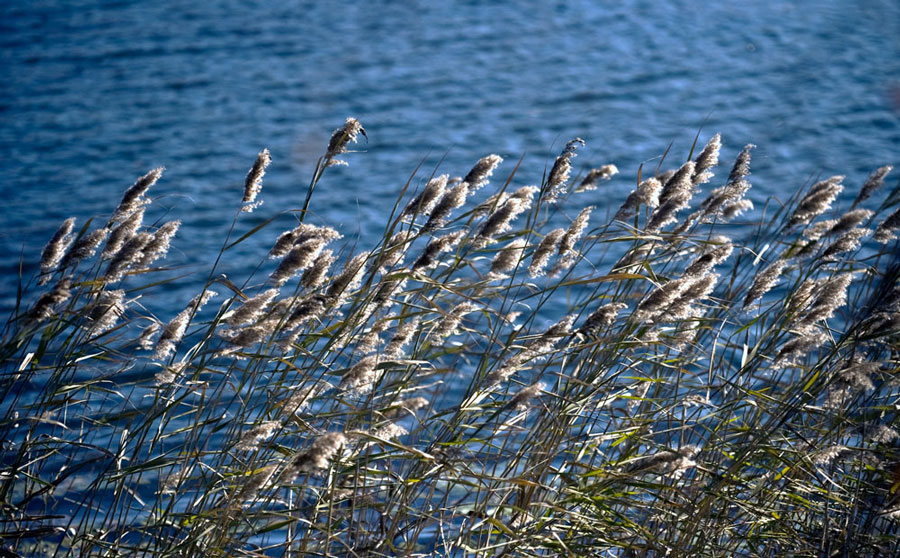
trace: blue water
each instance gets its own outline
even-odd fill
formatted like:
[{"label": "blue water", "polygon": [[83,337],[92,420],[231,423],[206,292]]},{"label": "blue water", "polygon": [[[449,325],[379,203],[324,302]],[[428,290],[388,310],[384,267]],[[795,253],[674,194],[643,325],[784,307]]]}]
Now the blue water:
[{"label": "blue water", "polygon": [[[156,1],[10,1],[0,4],[0,307],[5,315],[14,300],[20,257],[27,277],[34,272],[41,248],[64,218],[107,215],[132,180],[158,164],[168,167],[147,220],[179,218],[185,222],[170,258],[172,263],[209,265],[223,241],[241,196],[243,178],[260,148],[268,147],[274,156],[261,197],[266,205],[238,223],[239,234],[282,210],[301,206],[311,172],[333,129],[348,116],[359,117],[370,135],[348,167],[331,169],[313,198],[314,221],[342,227],[345,234],[377,235],[396,195],[420,161],[423,179],[440,163],[440,172],[463,175],[478,157],[495,151],[507,159],[503,178],[523,154],[525,158],[515,184],[535,183],[566,140],[578,135],[588,142],[575,164],[579,169],[614,162],[623,172],[606,188],[578,200],[605,209],[620,202],[632,186],[639,164],[660,155],[673,141],[673,161],[684,159],[699,128],[703,140],[718,131],[724,135],[723,159],[730,160],[746,142],[756,143],[752,199],[789,194],[816,174],[846,174],[848,186],[857,186],[876,166],[900,163],[900,3],[894,0],[816,2],[763,0],[713,2],[626,0],[614,2],[322,2]],[[257,262],[279,231],[293,223],[285,215],[271,228],[240,247],[225,265],[232,275]]]}]

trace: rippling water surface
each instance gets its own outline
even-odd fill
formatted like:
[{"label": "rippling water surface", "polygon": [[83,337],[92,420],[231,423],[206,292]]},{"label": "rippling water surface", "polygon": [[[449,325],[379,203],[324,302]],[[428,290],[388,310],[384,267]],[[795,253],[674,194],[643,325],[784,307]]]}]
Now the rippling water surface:
[{"label": "rippling water surface", "polygon": [[[684,159],[699,128],[703,140],[718,130],[724,137],[723,157],[729,161],[746,142],[756,143],[752,197],[787,196],[817,174],[846,173],[848,186],[856,187],[875,166],[900,163],[900,3],[890,0],[817,2],[723,1],[707,7],[692,1],[546,2],[317,2],[87,2],[82,1],[6,2],[0,9],[0,245],[0,308],[6,313],[14,300],[21,258],[26,278],[34,272],[41,248],[64,218],[106,215],[137,176],[160,164],[167,167],[148,220],[179,218],[185,221],[169,263],[209,265],[222,244],[240,198],[243,178],[261,147],[270,148],[274,161],[265,180],[262,208],[238,222],[238,234],[302,202],[308,180],[332,130],[351,114],[363,122],[370,136],[346,168],[332,168],[312,199],[316,222],[340,226],[348,237],[376,235],[399,190],[419,163],[423,163],[414,187],[435,170],[463,175],[479,156],[495,151],[505,157],[507,173],[524,154],[516,184],[534,183],[567,139],[578,135],[588,142],[576,162],[579,169],[614,161],[622,172],[608,187],[578,200],[604,209],[622,200],[633,184],[638,165],[661,154],[672,141],[674,161]],[[230,254],[223,270],[236,277],[255,264],[292,217],[287,215]]]}]

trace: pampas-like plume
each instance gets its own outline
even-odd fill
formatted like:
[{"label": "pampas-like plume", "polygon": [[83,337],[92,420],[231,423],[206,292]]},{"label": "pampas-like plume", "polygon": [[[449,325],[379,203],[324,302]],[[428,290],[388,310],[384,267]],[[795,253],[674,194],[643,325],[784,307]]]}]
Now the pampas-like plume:
[{"label": "pampas-like plume", "polygon": [[415,236],[413,232],[408,230],[404,230],[394,234],[384,246],[379,254],[379,272],[384,273],[388,270],[403,263],[408,246]]},{"label": "pampas-like plume", "polygon": [[128,219],[132,214],[151,202],[144,197],[145,192],[158,181],[165,169],[162,166],[152,170],[140,178],[130,187],[126,191],[121,201],[108,222],[107,229],[115,222],[121,223]]},{"label": "pampas-like plume", "polygon": [[88,316],[90,323],[88,329],[90,336],[97,336],[105,332],[114,327],[119,318],[124,314],[125,308],[124,303],[125,293],[122,289],[112,291],[104,291],[91,306]]},{"label": "pampas-like plume", "polygon": [[558,247],[558,255],[563,256],[574,250],[575,243],[582,237],[583,233],[586,228],[592,211],[595,206],[586,206],[573,221],[560,240]]},{"label": "pampas-like plume", "polygon": [[122,222],[111,231],[104,249],[101,255],[101,259],[106,260],[112,259],[122,248],[126,243],[136,232],[142,224],[144,215],[144,207],[140,206],[133,212]]},{"label": "pampas-like plume", "polygon": [[210,290],[206,290],[202,293],[194,297],[187,306],[166,325],[157,342],[153,358],[156,360],[163,360],[169,357],[175,350],[177,344],[181,341],[194,314],[200,310],[209,300],[218,294]]},{"label": "pampas-like plume", "polygon": [[633,216],[641,205],[653,209],[659,206],[659,197],[662,187],[661,183],[658,179],[651,177],[641,182],[628,196],[623,204],[614,216],[614,220],[621,220]]},{"label": "pampas-like plume", "polygon": [[166,256],[170,247],[171,241],[177,232],[182,222],[177,220],[166,223],[156,231],[142,249],[143,255],[137,263],[137,267],[145,268],[157,260]]},{"label": "pampas-like plume", "polygon": [[523,351],[514,360],[523,361],[544,358],[554,351],[556,345],[560,339],[570,334],[576,315],[572,314],[564,317],[546,330],[536,339],[528,343]]},{"label": "pampas-like plume", "polygon": [[384,418],[395,418],[400,417],[406,414],[410,415],[414,415],[417,410],[426,407],[430,404],[429,400],[424,397],[413,397],[413,398],[402,400],[392,406],[383,412]]},{"label": "pampas-like plume", "polygon": [[333,387],[331,384],[325,381],[318,380],[299,386],[291,388],[292,392],[290,396],[282,406],[289,415],[298,414],[310,404],[311,400]]},{"label": "pampas-like plume", "polygon": [[592,191],[597,189],[598,184],[601,180],[605,181],[610,179],[619,172],[615,164],[608,164],[601,167],[591,169],[576,189],[576,192]]},{"label": "pampas-like plume", "polygon": [[874,237],[875,240],[880,243],[885,244],[898,237],[895,233],[895,231],[900,230],[900,209],[897,209],[882,222],[876,229]]},{"label": "pampas-like plume", "polygon": [[713,267],[722,263],[730,256],[733,251],[733,245],[727,238],[723,238],[721,245],[714,247],[696,259],[685,271],[683,275],[688,276],[697,276],[705,274],[712,270]]},{"label": "pampas-like plume", "polygon": [[339,275],[335,277],[328,289],[326,295],[339,301],[348,295],[350,291],[354,290],[359,287],[366,270],[366,262],[370,256],[370,252],[364,251],[351,259],[345,266]]},{"label": "pampas-like plume", "polygon": [[[288,317],[284,324],[284,328],[289,331],[297,329],[307,321],[318,318],[323,314],[328,306],[334,302],[334,299],[325,295],[314,295],[301,301]],[[289,346],[297,336],[289,337],[281,344],[284,346]],[[281,321],[281,318],[276,315],[273,320]],[[299,329],[295,332],[299,334]]]},{"label": "pampas-like plume", "polygon": [[401,359],[404,355],[404,350],[418,330],[420,324],[418,317],[407,321],[400,325],[394,335],[389,341],[383,352],[384,358],[389,359]]},{"label": "pampas-like plume", "polygon": [[743,302],[743,307],[745,308],[758,299],[773,288],[781,275],[786,265],[786,260],[779,259],[757,274]]},{"label": "pampas-like plume", "polygon": [[299,225],[294,229],[281,234],[277,239],[275,244],[269,253],[269,258],[273,259],[283,257],[294,247],[310,240],[317,239],[321,240],[326,244],[343,236],[334,229],[329,227],[309,225],[304,223]]},{"label": "pampas-like plume", "polygon": [[702,275],[693,275],[686,289],[679,295],[672,302],[664,312],[658,319],[658,321],[665,322],[672,322],[694,317],[698,314],[692,305],[698,302],[709,297],[718,282],[720,275],[713,273],[704,272]]},{"label": "pampas-like plume", "polygon": [[160,323],[154,320],[148,326],[143,329],[137,341],[139,347],[144,350],[151,350],[155,344],[154,337],[159,331],[161,327]]},{"label": "pampas-like plume", "polygon": [[234,448],[239,451],[254,451],[260,448],[260,443],[272,437],[281,426],[281,421],[265,421],[243,434]]},{"label": "pampas-like plume", "polygon": [[446,224],[446,221],[453,210],[464,205],[469,190],[467,184],[463,182],[456,185],[445,192],[430,213],[429,219],[424,226],[422,232],[430,232],[442,227]]},{"label": "pampas-like plume", "polygon": [[575,152],[578,147],[586,144],[581,138],[576,138],[568,142],[561,154],[557,157],[549,174],[545,188],[542,192],[541,199],[544,203],[553,204],[557,202],[561,196],[565,194],[571,171],[571,159],[577,156]]},{"label": "pampas-like plume", "polygon": [[754,205],[752,201],[745,199],[740,199],[736,201],[727,203],[723,205],[720,213],[723,220],[725,221],[729,221],[741,215],[747,211],[751,211],[754,209]]},{"label": "pampas-like plume", "polygon": [[348,152],[347,147],[350,143],[357,143],[359,133],[367,138],[367,133],[357,119],[348,116],[344,125],[334,131],[330,139],[328,147],[325,156],[325,166],[342,165],[348,165],[348,162],[334,158],[341,154]]},{"label": "pampas-like plume", "polygon": [[389,326],[391,322],[390,316],[376,321],[368,331],[360,337],[355,347],[355,351],[360,354],[366,355],[375,352],[382,341],[380,336]]},{"label": "pampas-like plume", "polygon": [[735,183],[745,178],[750,172],[751,152],[756,146],[753,144],[747,144],[738,155],[728,178],[727,183]]},{"label": "pampas-like plume", "polygon": [[707,182],[713,176],[709,169],[715,167],[718,163],[719,154],[721,147],[721,135],[716,133],[708,142],[704,148],[695,160],[695,167],[692,182],[695,187]]},{"label": "pampas-like plume", "polygon": [[29,318],[36,322],[41,322],[46,320],[55,314],[55,308],[70,298],[72,282],[69,278],[63,278],[54,286],[52,290],[40,296],[28,314]]},{"label": "pampas-like plume", "polygon": [[227,317],[226,323],[232,326],[236,326],[254,322],[260,318],[265,310],[277,296],[280,290],[274,288],[263,292],[247,300]]},{"label": "pampas-like plume", "polygon": [[[476,234],[474,242],[475,246],[479,248],[486,246],[491,243],[495,242],[494,235],[503,234],[511,229],[511,222],[522,213],[531,207],[531,197],[517,197],[511,196],[491,214],[487,218],[479,227]],[[533,193],[536,189],[530,190],[529,193]]]},{"label": "pampas-like plume", "polygon": [[268,149],[264,149],[258,156],[254,164],[246,175],[241,212],[251,212],[263,202],[256,202],[257,197],[262,188],[262,180],[265,174],[266,169],[271,162],[270,154]]},{"label": "pampas-like plume", "polygon": [[473,193],[488,183],[488,180],[494,171],[503,161],[501,157],[495,154],[491,154],[480,159],[473,167],[463,179],[463,183],[468,185],[468,193]]},{"label": "pampas-like plume", "polygon": [[827,234],[832,235],[842,234],[853,229],[865,221],[871,218],[874,213],[873,211],[861,209],[856,209],[847,212],[828,229]]},{"label": "pampas-like plume", "polygon": [[578,329],[578,333],[586,335],[593,335],[600,329],[608,327],[614,323],[619,312],[627,307],[626,303],[612,302],[601,306],[591,314],[587,318],[582,326]]},{"label": "pampas-like plume", "polygon": [[477,311],[480,307],[476,304],[468,302],[464,302],[457,305],[442,317],[425,340],[431,344],[438,344],[446,338],[456,334],[460,324],[465,316],[470,313]]},{"label": "pampas-like plume", "polygon": [[429,215],[432,211],[439,200],[443,197],[446,190],[449,175],[444,174],[429,180],[426,184],[422,191],[417,194],[404,208],[401,212],[401,217],[414,216],[418,214],[425,215]]},{"label": "pampas-like plume", "polygon": [[92,257],[96,252],[99,246],[111,231],[107,228],[100,228],[82,236],[81,238],[77,239],[67,252],[60,265],[61,268],[76,265],[81,261]]},{"label": "pampas-like plume", "polygon": [[[66,251],[73,239],[71,234],[75,223],[75,218],[73,217],[67,219],[62,223],[46,246],[42,251],[40,265],[41,272],[48,275],[61,261]],[[49,277],[44,277],[38,284],[44,284],[49,281]]]},{"label": "pampas-like plume", "polygon": [[153,239],[153,235],[146,232],[138,232],[131,236],[121,249],[113,256],[107,268],[105,276],[105,280],[109,282],[113,282],[121,280],[128,268],[135,265],[145,257],[145,248]]},{"label": "pampas-like plume", "polygon": [[551,277],[558,275],[562,271],[568,269],[577,261],[578,254],[574,249],[576,242],[581,238],[586,227],[591,213],[594,208],[593,206],[588,206],[582,210],[579,214],[573,221],[560,240],[557,249],[559,258],[549,273]]},{"label": "pampas-like plume", "polygon": [[339,388],[353,393],[359,395],[369,392],[374,385],[377,379],[377,373],[376,368],[380,360],[378,355],[372,355],[364,358],[350,368],[340,381]]},{"label": "pampas-like plume", "polygon": [[641,322],[654,323],[672,304],[676,300],[694,283],[697,278],[696,276],[683,276],[677,279],[670,280],[654,290],[641,301],[633,315],[636,321]]},{"label": "pampas-like plume", "polygon": [[814,292],[815,298],[808,310],[795,321],[794,328],[803,333],[809,333],[813,331],[817,322],[831,318],[835,310],[847,303],[847,290],[853,278],[852,271],[831,277],[818,285]]},{"label": "pampas-like plume", "polygon": [[697,465],[693,458],[701,451],[697,445],[687,445],[676,450],[666,449],[650,456],[644,456],[628,464],[625,468],[625,472],[632,474],[666,474],[676,476],[682,476],[684,471]]},{"label": "pampas-like plume", "polygon": [[485,379],[485,389],[492,389],[505,382],[518,370],[528,367],[532,363],[547,358],[555,349],[556,345],[560,339],[570,334],[576,316],[574,314],[566,316],[550,327],[535,339],[527,343],[525,347],[518,353],[509,358],[501,365],[489,373]]},{"label": "pampas-like plume", "polygon": [[663,187],[659,200],[660,206],[652,213],[645,229],[651,232],[659,231],[663,227],[676,221],[675,214],[688,206],[693,193],[693,184],[691,179],[695,165],[692,161],[688,161],[681,167]]},{"label": "pampas-like plume", "polygon": [[861,188],[860,192],[854,201],[851,207],[854,208],[860,203],[870,197],[872,193],[879,189],[883,186],[885,177],[888,175],[893,168],[892,166],[883,166],[874,171],[867,179]]},{"label": "pampas-like plume", "polygon": [[415,261],[412,266],[412,271],[419,272],[434,268],[438,263],[437,257],[442,253],[453,249],[466,233],[465,229],[435,238],[427,244],[421,255]]},{"label": "pampas-like plume", "polygon": [[309,448],[294,455],[282,473],[279,480],[283,482],[292,482],[300,473],[313,473],[327,468],[329,462],[348,441],[342,433],[333,432],[317,437]]},{"label": "pampas-like plume", "polygon": [[828,210],[836,197],[843,189],[842,181],[845,176],[834,176],[817,183],[812,186],[807,194],[799,203],[788,224],[792,226],[800,224],[808,224],[816,217]]},{"label": "pampas-like plume", "polygon": [[537,382],[521,389],[513,396],[509,403],[510,406],[520,411],[526,410],[534,404],[534,399],[538,397],[545,388],[545,384],[541,382]]},{"label": "pampas-like plume", "polygon": [[316,259],[311,266],[304,271],[300,281],[301,286],[306,289],[313,290],[321,286],[325,283],[328,272],[336,259],[331,250],[324,250]]},{"label": "pampas-like plume", "polygon": [[529,275],[534,278],[544,275],[546,266],[553,252],[556,251],[560,241],[566,233],[566,229],[559,228],[553,230],[546,234],[533,253],[531,264],[529,266]]},{"label": "pampas-like plume", "polygon": [[279,287],[283,286],[286,282],[294,276],[310,267],[315,261],[321,252],[326,243],[325,241],[319,238],[313,238],[302,243],[291,249],[281,262],[274,272],[270,275],[269,282]]},{"label": "pampas-like plume", "polygon": [[503,249],[501,249],[497,254],[492,261],[490,270],[486,278],[491,281],[505,278],[507,272],[512,271],[520,263],[523,253],[527,246],[527,241],[523,238],[518,238],[508,243]]},{"label": "pampas-like plume", "polygon": [[826,248],[822,255],[823,261],[836,261],[840,258],[836,257],[842,253],[857,250],[860,246],[860,242],[862,238],[868,235],[871,231],[865,228],[856,228],[845,233]]}]

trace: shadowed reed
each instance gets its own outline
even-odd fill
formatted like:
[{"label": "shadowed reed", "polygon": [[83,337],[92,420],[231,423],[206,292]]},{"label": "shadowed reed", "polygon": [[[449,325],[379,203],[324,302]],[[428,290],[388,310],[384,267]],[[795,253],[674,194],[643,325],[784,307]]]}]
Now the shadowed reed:
[{"label": "shadowed reed", "polygon": [[[66,220],[32,263],[2,334],[0,532],[6,552],[32,556],[889,556],[897,552],[900,523],[900,451],[896,423],[900,400],[900,264],[896,239],[900,186],[884,188],[892,167],[881,167],[845,201],[841,175],[800,187],[784,178],[790,199],[749,200],[752,144],[743,148],[723,180],[716,179],[723,139],[715,134],[699,152],[649,176],[640,168],[618,206],[602,207],[592,193],[623,177],[613,163],[577,171],[572,162],[586,151],[583,139],[569,141],[540,184],[521,185],[497,154],[476,159],[471,170],[411,179],[386,217],[381,238],[348,238],[308,212],[316,186],[328,189],[333,166],[350,164],[364,127],[352,117],[333,133],[288,231],[273,231],[273,219],[252,227],[241,220],[258,207],[270,151],[262,149],[234,198],[235,220],[214,265],[177,278],[161,263],[177,238],[180,220],[149,226],[150,187],[166,188],[161,167],[136,180],[100,229]],[[246,276],[226,277],[215,269],[251,237],[271,250],[241,264]]]}]

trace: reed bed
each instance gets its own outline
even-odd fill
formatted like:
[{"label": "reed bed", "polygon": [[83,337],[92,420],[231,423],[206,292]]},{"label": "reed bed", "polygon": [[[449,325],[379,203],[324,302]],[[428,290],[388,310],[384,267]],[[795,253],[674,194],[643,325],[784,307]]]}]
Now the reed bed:
[{"label": "reed bed", "polygon": [[[6,556],[897,556],[900,521],[900,452],[896,422],[900,401],[899,186],[885,187],[891,167],[878,168],[850,200],[840,176],[784,187],[797,194],[753,207],[749,197],[752,145],[721,170],[719,135],[693,147],[686,160],[637,170],[632,193],[611,209],[584,206],[585,193],[621,179],[614,165],[575,171],[580,138],[568,143],[537,185],[517,185],[516,170],[494,154],[476,160],[468,173],[409,179],[378,239],[348,238],[309,212],[317,188],[328,188],[330,166],[352,163],[363,125],[351,118],[332,135],[288,231],[242,225],[243,214],[259,208],[270,153],[260,152],[235,200],[235,217],[215,264],[175,277],[163,262],[181,223],[144,223],[164,169],[152,170],[129,187],[109,218],[64,222],[43,250],[35,276],[21,278],[17,308],[2,330],[0,388],[0,535]],[[273,247],[245,265],[246,276],[225,278],[217,268],[251,237]],[[163,314],[150,312],[141,301],[175,282],[194,285],[193,299],[171,300]]]}]

